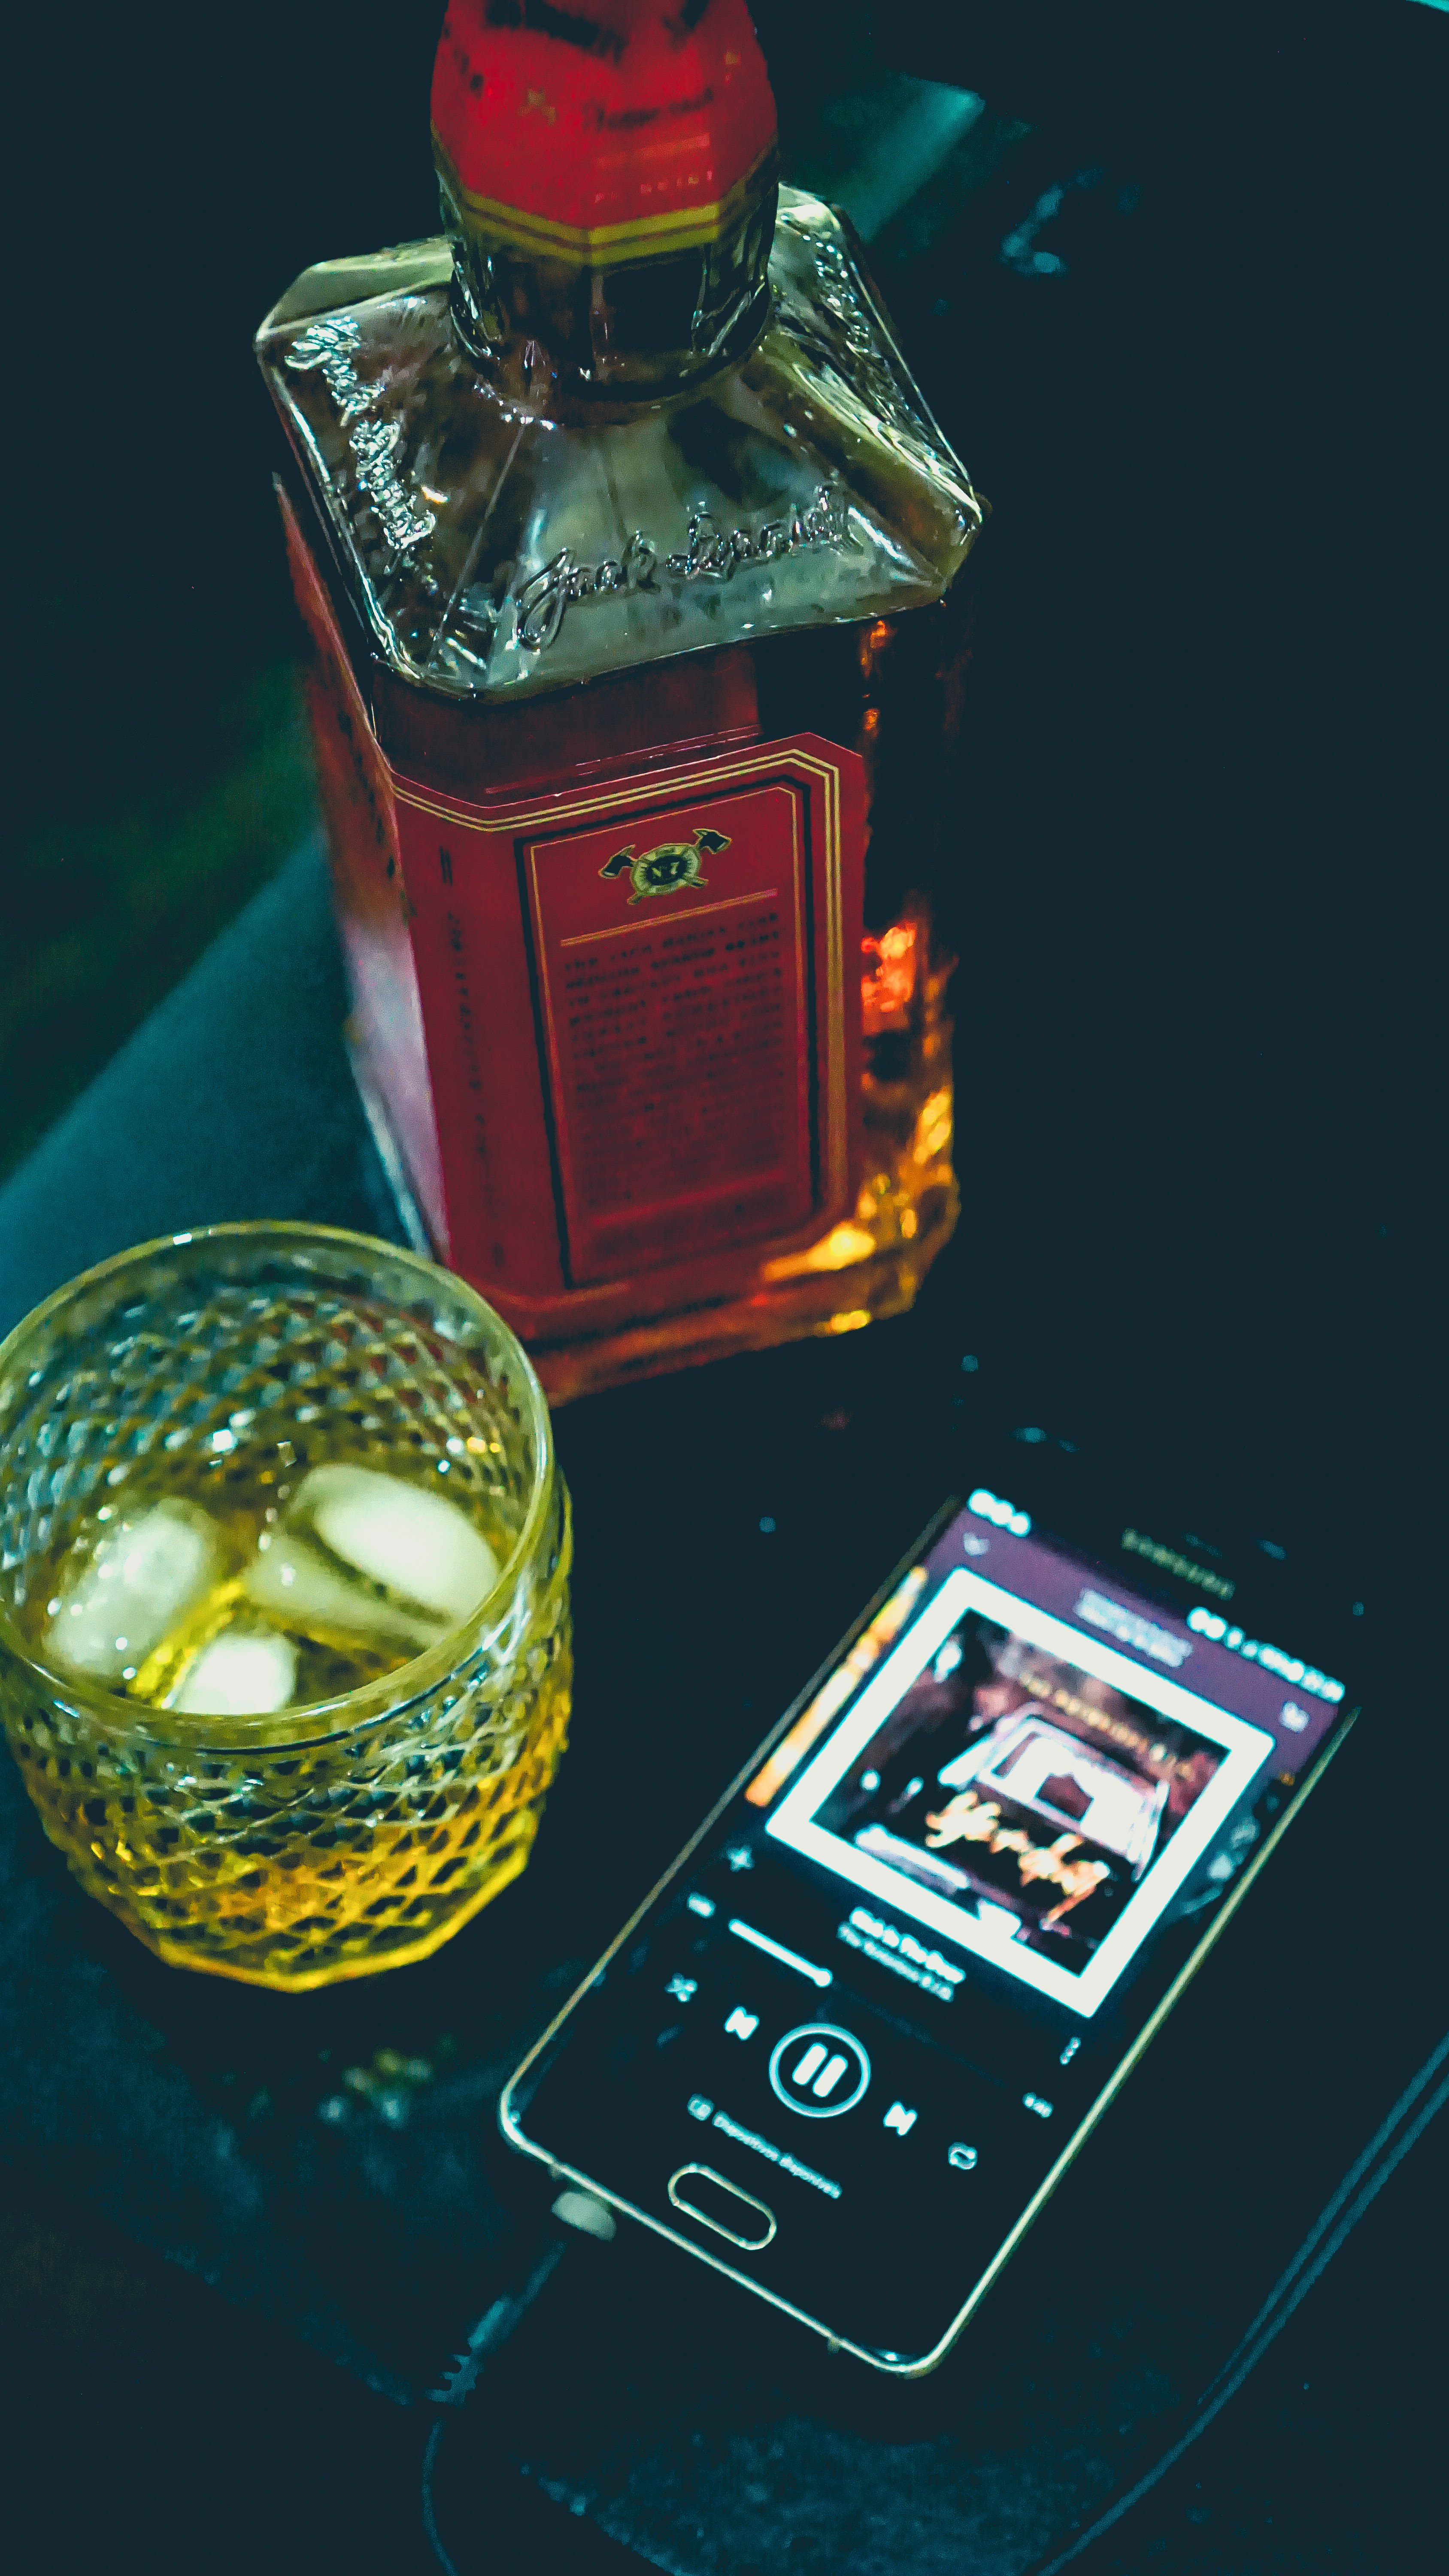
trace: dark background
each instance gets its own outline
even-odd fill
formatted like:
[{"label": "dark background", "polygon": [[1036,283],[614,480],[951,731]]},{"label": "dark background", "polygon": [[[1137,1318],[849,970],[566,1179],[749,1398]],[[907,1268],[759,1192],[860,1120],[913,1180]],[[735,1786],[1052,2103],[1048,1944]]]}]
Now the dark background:
[{"label": "dark background", "polygon": [[[964,1222],[929,1330],[1018,1368],[1028,1415],[1092,1445],[1187,1461],[1205,1496],[1233,1494],[1255,1537],[1317,1556],[1392,1623],[1406,1511],[1427,1466],[1427,1255],[1431,890],[1442,870],[1441,407],[1446,17],[1425,7],[1046,7],[926,11],[764,0],[756,13],[779,93],[786,176],[843,196],[915,77],[974,89],[987,111],[870,245],[918,376],[995,512],[981,548],[973,796],[960,824],[977,925],[957,986]],[[15,629],[11,827],[0,896],[0,1164],[34,1141],[302,834],[312,814],[293,622],[269,493],[272,425],[248,344],[263,310],[306,262],[435,228],[425,105],[438,11],[416,0],[333,9],[269,0],[210,23],[172,2],[131,14],[82,4],[11,41],[16,309],[7,382],[17,451],[5,537]],[[23,2387],[1,2431],[12,2510],[54,2504],[76,2456],[89,2457],[77,2565],[120,2524],[155,2532],[144,2492],[164,2470],[177,2512],[303,2563],[313,2554],[403,2565],[418,2427],[92,2223],[0,2178],[4,2319]],[[1411,2398],[1377,2353],[1367,2395],[1343,2340],[1362,2328],[1351,2282],[1315,2344],[1313,2403],[1286,2362],[1180,2522],[1121,2563],[1251,2571],[1371,2567],[1375,2480],[1401,2475]],[[1001,254],[1053,186],[1066,192],[1015,262]],[[879,1410],[894,1326],[861,1341]],[[1414,2263],[1413,2246],[1380,2243],[1375,2264]]]}]

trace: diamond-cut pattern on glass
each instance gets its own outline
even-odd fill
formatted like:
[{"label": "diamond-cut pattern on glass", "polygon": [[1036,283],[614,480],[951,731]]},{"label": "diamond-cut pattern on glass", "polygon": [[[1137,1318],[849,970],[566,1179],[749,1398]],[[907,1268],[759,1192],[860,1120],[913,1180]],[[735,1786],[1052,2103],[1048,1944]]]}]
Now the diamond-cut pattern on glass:
[{"label": "diamond-cut pattern on glass", "polygon": [[[571,1679],[569,1503],[560,1476],[536,1454],[538,1416],[507,1331],[448,1274],[359,1241],[308,1252],[238,1232],[99,1278],[12,1338],[0,1376],[0,1599],[13,1651],[0,1658],[0,1712],[43,1824],[83,1884],[165,1959],[267,1984],[302,1988],[424,1956],[523,1868],[566,1737]],[[517,1543],[545,1467],[543,1512],[491,1600],[440,1647],[346,1697],[262,1719],[187,1719],[47,1674],[13,1649],[32,1588],[105,1484],[164,1486],[166,1458],[210,1447],[218,1456],[207,1507],[254,1479],[261,1448],[299,1477],[314,1458],[344,1456],[413,1478],[444,1469],[452,1499],[484,1498],[490,1525]]]}]

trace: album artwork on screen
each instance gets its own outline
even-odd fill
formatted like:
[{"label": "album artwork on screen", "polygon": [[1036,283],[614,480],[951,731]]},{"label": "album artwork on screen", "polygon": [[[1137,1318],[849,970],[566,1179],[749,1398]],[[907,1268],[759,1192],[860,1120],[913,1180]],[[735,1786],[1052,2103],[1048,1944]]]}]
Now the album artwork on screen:
[{"label": "album artwork on screen", "polygon": [[1084,2013],[1095,2010],[1273,1752],[1268,1734],[964,1570],[949,1578],[774,1812],[768,1832],[858,1886]]}]

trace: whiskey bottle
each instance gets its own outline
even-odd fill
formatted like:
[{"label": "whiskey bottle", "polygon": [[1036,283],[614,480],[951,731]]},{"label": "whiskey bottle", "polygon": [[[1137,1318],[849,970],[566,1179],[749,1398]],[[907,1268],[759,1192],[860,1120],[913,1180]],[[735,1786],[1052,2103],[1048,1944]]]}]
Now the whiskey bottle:
[{"label": "whiskey bottle", "polygon": [[848,223],[812,196],[778,185],[774,101],[743,0],[590,0],[586,15],[527,0],[450,0],[435,65],[431,114],[445,230],[439,238],[307,269],[261,325],[257,353],[288,438],[279,494],[296,591],[313,643],[309,696],[352,1006],[350,1039],[359,1086],[412,1232],[484,1293],[526,1342],[554,1399],[655,1370],[812,1333],[838,1333],[905,1309],[956,1219],[947,984],[961,940],[967,837],[960,729],[968,618],[961,573],[985,510],[909,375]]}]

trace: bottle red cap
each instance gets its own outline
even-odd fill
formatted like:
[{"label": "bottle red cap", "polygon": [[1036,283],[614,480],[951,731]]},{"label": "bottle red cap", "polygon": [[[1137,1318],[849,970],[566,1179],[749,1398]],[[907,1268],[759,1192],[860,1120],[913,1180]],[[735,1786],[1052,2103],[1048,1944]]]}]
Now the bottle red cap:
[{"label": "bottle red cap", "polygon": [[464,221],[525,253],[603,268],[699,247],[721,238],[773,164],[777,122],[766,67],[743,0],[490,0],[450,0],[433,72],[432,115],[435,153]]}]

